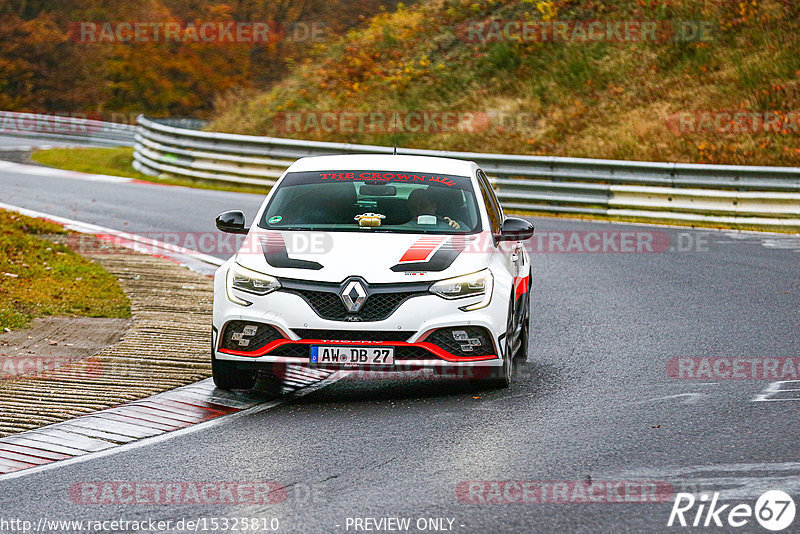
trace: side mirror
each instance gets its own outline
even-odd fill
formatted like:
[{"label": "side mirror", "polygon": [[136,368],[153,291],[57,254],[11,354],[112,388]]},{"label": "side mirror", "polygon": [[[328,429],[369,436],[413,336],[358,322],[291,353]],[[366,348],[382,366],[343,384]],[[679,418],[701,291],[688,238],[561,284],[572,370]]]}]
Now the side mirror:
[{"label": "side mirror", "polygon": [[232,210],[221,213],[217,216],[215,221],[217,229],[223,232],[238,234],[247,234],[250,229],[245,227],[245,216],[243,212],[239,210]]},{"label": "side mirror", "polygon": [[529,222],[523,219],[512,217],[507,217],[504,221],[501,227],[500,235],[497,237],[498,241],[521,241],[529,239],[534,235],[534,226]]}]

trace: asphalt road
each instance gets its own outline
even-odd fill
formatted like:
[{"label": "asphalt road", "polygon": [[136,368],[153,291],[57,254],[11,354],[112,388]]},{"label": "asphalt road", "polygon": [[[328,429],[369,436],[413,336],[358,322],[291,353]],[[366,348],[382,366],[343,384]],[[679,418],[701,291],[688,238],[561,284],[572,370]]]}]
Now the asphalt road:
[{"label": "asphalt road", "polygon": [[6,172],[0,167],[1,202],[122,231],[141,233],[154,237],[163,232],[175,233],[184,245],[186,232],[193,235],[206,232],[218,233],[213,220],[220,212],[230,209],[242,209],[251,222],[264,197],[257,195],[236,193],[133,182],[121,183],[110,183]]},{"label": "asphalt road", "polygon": [[[534,218],[544,251],[559,232],[568,242],[574,232],[646,232],[670,245],[655,253],[601,253],[535,252],[530,353],[511,388],[504,391],[478,391],[457,380],[342,380],[307,396],[259,413],[234,418],[150,444],[0,482],[0,520],[172,520],[171,532],[179,519],[253,517],[279,520],[279,532],[356,532],[358,524],[376,530],[382,523],[356,522],[368,518],[409,517],[413,533],[420,519],[445,518],[444,527],[457,532],[667,532],[681,528],[668,526],[673,492],[720,493],[721,504],[753,504],[769,488],[800,498],[800,392],[762,393],[768,388],[800,391],[800,382],[771,385],[775,380],[672,379],[666,368],[671,358],[694,357],[756,358],[800,357],[800,238]],[[143,232],[212,230],[214,216],[225,209],[242,208],[251,218],[261,200],[257,196],[140,184],[114,184],[3,173],[0,178],[3,202],[121,230]],[[286,500],[278,504],[82,504],[69,491],[76,484],[107,481],[162,482],[276,482],[288,488]],[[572,492],[568,502],[487,503],[463,502],[456,490],[472,481],[563,481],[570,489],[604,481],[644,481],[670,485],[665,503],[581,502]],[[744,527],[716,531],[765,532],[752,517]],[[800,532],[799,518],[784,532]],[[760,395],[783,402],[756,402]],[[685,517],[693,522],[697,505]]]}]

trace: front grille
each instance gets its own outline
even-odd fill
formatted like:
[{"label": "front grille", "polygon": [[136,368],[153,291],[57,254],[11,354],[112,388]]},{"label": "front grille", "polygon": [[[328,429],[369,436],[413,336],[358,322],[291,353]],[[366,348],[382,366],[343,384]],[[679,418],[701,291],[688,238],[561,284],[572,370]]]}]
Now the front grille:
[{"label": "front grille", "polygon": [[439,360],[440,358],[424,348],[415,346],[402,346],[395,348],[395,361],[402,360]]},{"label": "front grille", "polygon": [[234,320],[229,322],[225,325],[222,337],[222,342],[220,347],[224,349],[249,352],[258,350],[273,341],[284,337],[273,327],[259,322]]},{"label": "front grille", "polygon": [[280,346],[269,353],[270,356],[275,356],[297,358],[309,358],[309,345],[288,343]]},{"label": "front grille", "polygon": [[413,335],[413,332],[403,331],[353,331],[335,330],[315,329],[293,329],[295,333],[303,339],[335,340],[342,341],[405,341]]},{"label": "front grille", "polygon": [[[433,344],[456,356],[468,357],[473,356],[483,356],[495,354],[491,336],[486,328],[465,326],[467,327],[462,327],[444,328],[434,331],[425,341]],[[457,336],[460,340],[456,339]]]},{"label": "front grille", "polygon": [[406,299],[426,293],[422,292],[374,292],[367,297],[358,313],[349,313],[345,307],[338,293],[334,292],[296,289],[292,289],[290,292],[297,294],[304,298],[319,316],[325,319],[341,321],[349,320],[362,321],[379,321],[388,318]]}]

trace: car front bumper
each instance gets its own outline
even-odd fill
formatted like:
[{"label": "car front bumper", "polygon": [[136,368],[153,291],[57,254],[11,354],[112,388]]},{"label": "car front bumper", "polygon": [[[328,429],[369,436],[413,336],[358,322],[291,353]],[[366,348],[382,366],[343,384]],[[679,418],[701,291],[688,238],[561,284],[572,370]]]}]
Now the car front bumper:
[{"label": "car front bumper", "polygon": [[[326,319],[320,316],[304,298],[294,293],[279,290],[262,297],[247,295],[253,304],[245,307],[227,299],[224,272],[215,276],[215,295],[213,321],[213,350],[215,359],[237,362],[237,367],[254,368],[283,364],[310,366],[309,349],[313,345],[372,346],[387,346],[395,348],[395,362],[392,366],[374,365],[358,367],[333,364],[313,365],[317,368],[354,370],[365,369],[386,372],[398,372],[433,369],[442,374],[458,374],[458,369],[478,368],[489,370],[503,366],[501,353],[504,343],[508,304],[496,294],[503,294],[502,287],[494,287],[495,293],[489,305],[482,309],[466,312],[458,309],[481,299],[474,297],[470,299],[446,300],[432,294],[417,295],[404,301],[384,320],[352,322]],[[255,349],[251,347],[233,348],[223,345],[223,333],[232,320],[256,326],[264,325],[274,328],[278,333],[275,339]],[[430,340],[437,330],[458,328],[484,329],[483,344],[470,354],[457,350],[451,350]],[[349,339],[374,334],[371,339]],[[315,331],[313,336],[308,335],[308,331]],[[382,334],[391,339],[381,339]],[[404,354],[412,356],[398,358]]]}]

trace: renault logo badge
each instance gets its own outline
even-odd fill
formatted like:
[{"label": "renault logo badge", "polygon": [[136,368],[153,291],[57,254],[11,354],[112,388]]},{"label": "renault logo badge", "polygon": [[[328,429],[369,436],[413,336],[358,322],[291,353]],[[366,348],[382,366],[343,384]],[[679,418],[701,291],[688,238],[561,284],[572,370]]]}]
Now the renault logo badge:
[{"label": "renault logo badge", "polygon": [[346,284],[346,285],[340,294],[340,297],[346,309],[350,313],[357,313],[361,308],[366,299],[366,292],[362,284],[358,280],[354,280]]}]

